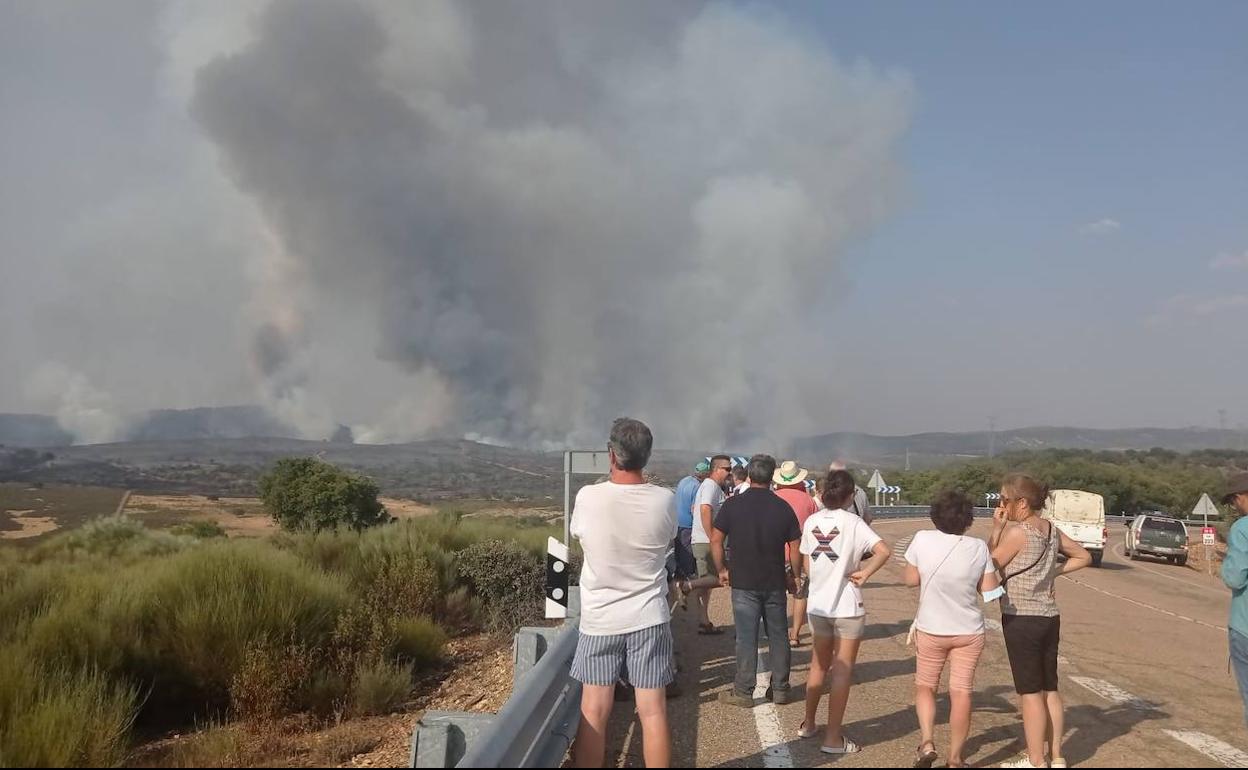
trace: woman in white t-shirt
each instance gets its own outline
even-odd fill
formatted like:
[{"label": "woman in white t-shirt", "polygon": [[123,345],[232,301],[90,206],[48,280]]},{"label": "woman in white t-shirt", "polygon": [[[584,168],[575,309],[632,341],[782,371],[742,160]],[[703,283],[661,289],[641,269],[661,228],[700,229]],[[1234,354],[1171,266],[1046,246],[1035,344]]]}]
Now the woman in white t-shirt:
[{"label": "woman in white t-shirt", "polygon": [[[821,752],[837,755],[860,752],[860,746],[842,733],[842,724],[848,701],[854,666],[866,625],[866,615],[860,587],[889,560],[892,551],[860,517],[845,509],[852,501],[855,491],[854,478],[845,470],[830,472],[825,482],[822,498],[826,508],[811,515],[805,522],[800,550],[804,556],[804,574],[809,576],[807,611],[814,639],[814,651],[806,689],[806,716],[799,730],[799,737],[808,738],[816,735],[816,717],[825,679],[830,674],[828,721]],[[870,553],[870,560],[862,564],[864,554]]]},{"label": "woman in white t-shirt", "polygon": [[975,672],[985,644],[985,623],[979,596],[995,591],[1000,584],[985,540],[964,536],[973,524],[973,502],[965,495],[952,491],[941,494],[931,507],[930,516],[937,529],[917,532],[906,553],[905,584],[920,588],[920,603],[913,627],[917,652],[916,707],[921,735],[915,767],[930,768],[938,758],[934,738],[936,694],[946,662],[950,663],[950,728],[949,767],[965,767],[961,751],[969,735]]}]

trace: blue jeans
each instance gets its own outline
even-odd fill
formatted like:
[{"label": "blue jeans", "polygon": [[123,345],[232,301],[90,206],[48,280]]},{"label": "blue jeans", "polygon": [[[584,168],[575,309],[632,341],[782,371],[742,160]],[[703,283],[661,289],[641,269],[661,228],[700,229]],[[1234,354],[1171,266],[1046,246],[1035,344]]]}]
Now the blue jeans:
[{"label": "blue jeans", "polygon": [[760,619],[768,642],[773,692],[787,691],[790,687],[791,652],[788,637],[787,601],[785,591],[753,591],[733,588],[732,599],[736,637],[736,654],[737,670],[734,689],[741,695],[752,696],[757,680],[759,630]]},{"label": "blue jeans", "polygon": [[1229,632],[1229,645],[1230,655],[1242,700],[1245,705],[1246,713],[1245,718],[1248,723],[1248,637],[1232,628]]}]

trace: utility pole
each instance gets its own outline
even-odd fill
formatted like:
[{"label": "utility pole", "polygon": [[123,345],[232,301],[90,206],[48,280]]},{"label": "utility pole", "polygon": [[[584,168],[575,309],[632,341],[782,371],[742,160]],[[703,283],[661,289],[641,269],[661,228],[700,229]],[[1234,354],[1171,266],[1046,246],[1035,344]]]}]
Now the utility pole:
[{"label": "utility pole", "polygon": [[905,469],[908,473],[911,470],[910,451],[907,446],[906,451]]},{"label": "utility pole", "polygon": [[995,416],[989,416],[989,427],[990,431],[988,456],[991,458],[995,457],[996,420]]}]

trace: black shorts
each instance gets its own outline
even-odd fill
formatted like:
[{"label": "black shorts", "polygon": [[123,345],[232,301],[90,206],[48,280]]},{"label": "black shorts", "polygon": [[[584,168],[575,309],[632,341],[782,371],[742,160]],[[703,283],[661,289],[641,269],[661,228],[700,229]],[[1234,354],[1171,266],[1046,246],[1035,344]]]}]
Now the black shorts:
[{"label": "black shorts", "polygon": [[1060,617],[1019,616],[1002,614],[1003,633],[1017,694],[1021,695],[1058,691],[1058,655],[1060,635]]}]

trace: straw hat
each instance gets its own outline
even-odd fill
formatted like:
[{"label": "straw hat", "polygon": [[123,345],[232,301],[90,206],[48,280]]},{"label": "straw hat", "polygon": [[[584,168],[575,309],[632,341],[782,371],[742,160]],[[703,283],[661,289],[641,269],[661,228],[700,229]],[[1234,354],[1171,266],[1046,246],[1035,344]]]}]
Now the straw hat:
[{"label": "straw hat", "polygon": [[808,475],[808,471],[798,465],[795,461],[790,460],[784,462],[778,467],[773,475],[773,483],[778,486],[791,486],[800,485],[804,483]]}]

